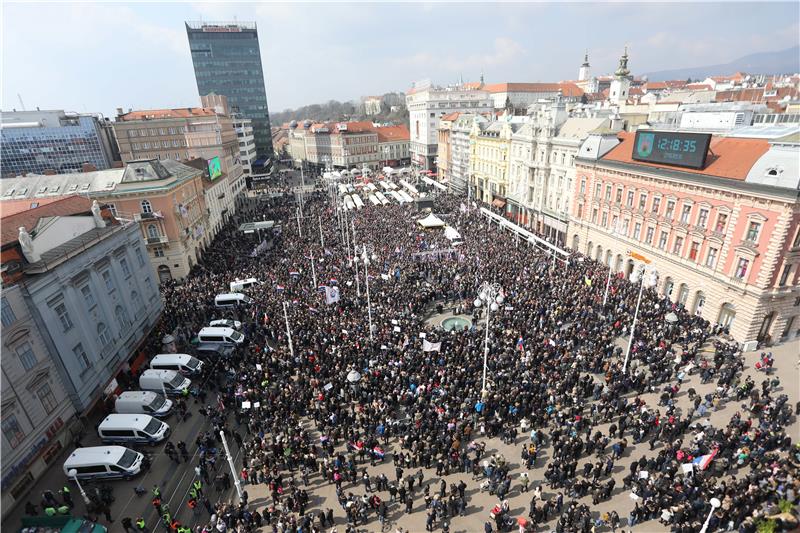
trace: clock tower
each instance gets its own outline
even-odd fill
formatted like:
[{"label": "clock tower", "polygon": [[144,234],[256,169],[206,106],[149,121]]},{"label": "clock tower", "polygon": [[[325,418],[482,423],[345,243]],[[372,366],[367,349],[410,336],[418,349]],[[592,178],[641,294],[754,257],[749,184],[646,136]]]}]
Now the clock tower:
[{"label": "clock tower", "polygon": [[584,61],[579,70],[578,81],[585,81],[589,79],[589,72],[590,66],[588,58],[588,49],[585,54]]},{"label": "clock tower", "polygon": [[624,53],[621,57],[618,68],[615,73],[609,89],[609,103],[618,105],[626,103],[629,95],[629,91],[632,79],[628,66],[628,60],[627,47],[626,45]]}]

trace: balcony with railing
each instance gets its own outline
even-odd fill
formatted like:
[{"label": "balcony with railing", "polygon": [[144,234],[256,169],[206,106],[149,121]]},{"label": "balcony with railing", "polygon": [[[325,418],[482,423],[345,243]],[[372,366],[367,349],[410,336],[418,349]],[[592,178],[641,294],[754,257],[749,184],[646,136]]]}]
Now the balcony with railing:
[{"label": "balcony with railing", "polygon": [[133,217],[134,221],[139,222],[149,222],[164,219],[163,215],[161,211],[153,211],[149,212],[134,213]]},{"label": "balcony with railing", "polygon": [[160,235],[154,236],[150,235],[145,239],[147,245],[156,245],[165,244],[169,242],[168,236],[164,235]]}]

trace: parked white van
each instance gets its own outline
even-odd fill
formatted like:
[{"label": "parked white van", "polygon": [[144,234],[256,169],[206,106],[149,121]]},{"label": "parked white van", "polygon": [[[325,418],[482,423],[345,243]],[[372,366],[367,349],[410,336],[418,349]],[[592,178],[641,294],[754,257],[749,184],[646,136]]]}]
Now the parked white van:
[{"label": "parked white van", "polygon": [[261,282],[255,278],[246,278],[248,279],[237,280],[230,282],[230,289],[231,293],[236,293],[241,292],[248,289],[253,286],[262,284]]},{"label": "parked white van", "polygon": [[241,333],[231,328],[223,327],[205,327],[200,330],[197,336],[200,343],[213,343],[233,345],[237,345],[244,342],[245,336]]},{"label": "parked white van", "polygon": [[191,385],[191,381],[178,372],[171,370],[159,370],[147,369],[140,375],[139,384],[142,390],[158,392],[165,391],[167,395],[180,395],[183,389],[188,389]]},{"label": "parked white van", "polygon": [[142,414],[109,414],[98,427],[98,434],[103,442],[111,444],[141,443],[154,445],[166,439],[170,433],[170,427],[165,423],[151,416]]},{"label": "parked white van", "polygon": [[209,326],[214,327],[227,327],[239,330],[243,324],[239,321],[228,319],[218,319],[210,321]]},{"label": "parked white van", "polygon": [[171,412],[173,406],[173,402],[157,392],[143,391],[125,391],[120,394],[115,403],[115,411],[120,414],[147,414],[159,418],[168,416]]},{"label": "parked white van", "polygon": [[184,375],[189,376],[200,374],[202,372],[203,364],[200,360],[188,354],[169,354],[157,354],[150,362],[150,368],[156,370],[174,370],[179,372]]},{"label": "parked white van", "polygon": [[253,304],[253,300],[246,295],[241,293],[228,293],[226,294],[220,294],[215,297],[215,306],[218,308],[231,308]]},{"label": "parked white van", "polygon": [[68,478],[72,479],[69,472],[74,469],[77,478],[82,480],[124,478],[129,479],[141,472],[144,460],[143,454],[122,446],[97,446],[78,448],[68,457],[63,466],[63,471]]}]

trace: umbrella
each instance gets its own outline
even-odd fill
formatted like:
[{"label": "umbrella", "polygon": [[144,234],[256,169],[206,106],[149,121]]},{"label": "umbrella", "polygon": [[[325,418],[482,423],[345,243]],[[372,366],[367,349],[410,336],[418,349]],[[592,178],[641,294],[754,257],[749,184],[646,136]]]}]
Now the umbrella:
[{"label": "umbrella", "polygon": [[347,376],[347,381],[351,383],[355,383],[359,381],[361,377],[360,373],[354,370],[350,372],[349,372]]}]

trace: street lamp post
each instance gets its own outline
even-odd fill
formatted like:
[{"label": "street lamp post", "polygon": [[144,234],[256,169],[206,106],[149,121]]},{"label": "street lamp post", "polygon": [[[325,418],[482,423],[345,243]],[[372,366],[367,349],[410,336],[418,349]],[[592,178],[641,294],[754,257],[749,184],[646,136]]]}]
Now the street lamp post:
[{"label": "street lamp post", "polygon": [[287,335],[290,352],[292,359],[294,359],[294,355],[292,339],[289,324],[287,306],[288,306],[287,302],[283,301],[283,306],[285,321]]},{"label": "street lamp post", "polygon": [[242,495],[242,489],[241,482],[234,466],[232,455],[231,455],[227,441],[224,431],[220,431],[220,436],[222,440],[224,449],[227,457],[227,461],[230,469],[239,498],[241,499]]},{"label": "street lamp post", "polygon": [[374,252],[371,245],[364,244],[362,250],[361,259],[364,263],[365,269],[365,279],[368,309],[369,331],[370,340],[373,341],[373,330],[371,310],[371,303],[370,296],[368,267],[371,261],[377,261],[378,257]]},{"label": "street lamp post", "polygon": [[711,509],[699,533],[706,533],[712,516],[715,510],[721,506],[721,501],[717,498],[711,498],[710,501]]},{"label": "street lamp post", "polygon": [[[608,265],[608,276],[604,294],[603,303],[603,308],[605,308],[607,301],[611,280],[612,274],[611,264]],[[617,220],[610,229],[610,233],[613,238],[618,231],[619,227],[619,220]],[[587,250],[589,257],[591,254],[591,250]]]},{"label": "street lamp post", "polygon": [[77,476],[77,469],[70,469],[68,473],[70,477],[71,477],[78,487],[80,493],[86,505],[90,505],[91,501],[80,483]]},{"label": "street lamp post", "polygon": [[484,304],[486,304],[485,342],[484,351],[482,389],[482,395],[486,394],[486,387],[487,369],[489,349],[489,335],[490,311],[497,311],[504,300],[501,287],[498,283],[484,282],[481,286],[477,297],[474,304],[476,308],[480,308]]},{"label": "street lamp post", "polygon": [[644,286],[646,285],[650,288],[655,287],[658,282],[658,272],[654,269],[647,271],[646,264],[639,264],[630,275],[630,281],[633,283],[639,283],[640,287],[635,312],[633,319],[623,367],[623,373],[626,373],[629,359],[634,337]]}]

